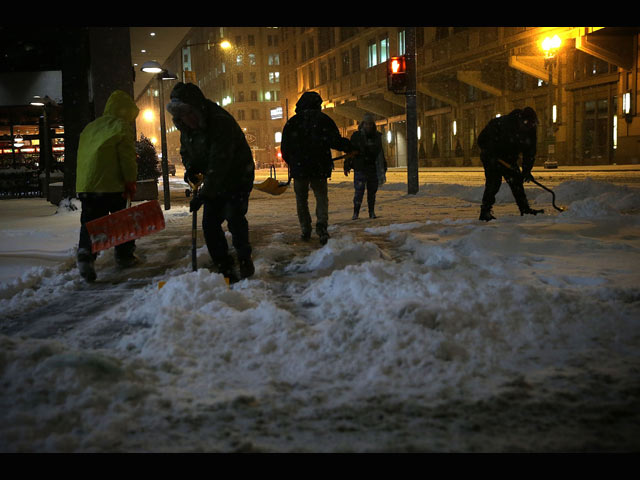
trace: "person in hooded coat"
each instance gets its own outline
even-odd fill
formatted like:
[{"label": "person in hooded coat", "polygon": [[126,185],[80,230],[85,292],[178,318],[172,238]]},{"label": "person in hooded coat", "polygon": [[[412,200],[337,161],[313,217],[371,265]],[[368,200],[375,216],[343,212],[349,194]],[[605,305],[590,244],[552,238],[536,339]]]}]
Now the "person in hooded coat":
[{"label": "person in hooded coat", "polygon": [[[85,223],[126,208],[128,197],[132,199],[135,194],[138,167],[136,158],[134,124],[139,110],[130,95],[119,89],[111,94],[106,103],[103,115],[88,124],[80,134],[77,158],[76,191],[82,205],[81,216],[81,225],[77,256],[77,264],[81,276],[90,282],[96,280],[95,261],[98,255],[91,252],[91,241]],[[125,268],[134,265],[138,260],[134,254],[135,239],[114,247],[116,263]]]},{"label": "person in hooded coat", "polygon": [[352,168],[354,172],[354,211],[352,219],[355,220],[359,218],[359,213],[364,196],[364,192],[366,187],[369,218],[378,218],[375,214],[375,207],[376,193],[380,184],[384,183],[387,165],[383,150],[381,133],[377,131],[373,115],[365,114],[357,131],[352,134],[351,143],[358,153],[344,162],[344,171],[346,176]]},{"label": "person in hooded coat", "polygon": [[288,120],[283,129],[281,148],[283,158],[289,167],[291,177],[294,181],[294,190],[296,197],[297,213],[302,233],[301,238],[306,241],[311,237],[312,221],[308,204],[309,187],[313,190],[316,202],[316,231],[322,244],[326,244],[328,240],[328,188],[327,179],[331,177],[333,166],[331,149],[347,152],[354,150],[348,138],[342,137],[334,121],[321,111],[322,97],[316,92],[305,92],[296,103],[295,115]]},{"label": "person in hooded coat", "polygon": [[[489,221],[496,218],[492,212],[492,207],[495,202],[495,197],[500,188],[504,177],[511,190],[521,215],[528,214],[535,215],[544,211],[530,208],[524,189],[523,182],[529,182],[533,178],[531,174],[535,159],[537,138],[536,131],[538,120],[535,112],[530,106],[523,109],[515,109],[507,115],[492,119],[478,136],[477,143],[481,150],[481,159],[485,173],[485,187],[482,200],[480,220]],[[518,158],[522,153],[522,173],[518,166]]]},{"label": "person in hooded coat", "polygon": [[241,128],[231,114],[204,96],[201,90],[194,84],[178,82],[170,94],[171,101],[166,107],[180,133],[180,153],[185,170],[185,181],[198,184],[198,174],[203,174],[203,184],[198,193],[190,202],[190,211],[196,211],[204,204],[202,227],[208,251],[217,270],[232,281],[238,281],[234,269],[234,260],[229,251],[222,224],[226,220],[238,258],[240,278],[250,277],[255,271],[251,255],[252,249],[249,239],[249,226],[246,218],[250,193],[253,187],[255,166],[251,150]]}]

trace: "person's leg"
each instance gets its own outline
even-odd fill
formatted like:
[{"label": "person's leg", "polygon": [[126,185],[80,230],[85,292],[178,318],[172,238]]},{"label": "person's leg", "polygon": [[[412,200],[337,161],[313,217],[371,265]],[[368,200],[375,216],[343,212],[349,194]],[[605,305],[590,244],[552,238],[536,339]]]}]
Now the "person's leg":
[{"label": "person's leg", "polygon": [[354,197],[353,201],[354,205],[354,211],[352,219],[354,220],[359,217],[359,213],[361,206],[363,200],[366,182],[366,178],[362,172],[358,171],[354,171]]},{"label": "person's leg", "polygon": [[79,237],[77,256],[77,266],[82,277],[89,282],[94,281],[97,277],[95,270],[94,264],[97,254],[92,253],[91,240],[88,231],[86,227],[86,223],[106,215],[109,213],[108,207],[100,196],[94,193],[79,193],[78,196],[81,202],[81,214],[80,219],[81,225]]},{"label": "person's leg", "polygon": [[255,271],[251,255],[252,251],[249,238],[249,225],[246,216],[248,209],[249,193],[245,192],[241,192],[231,195],[225,206],[224,213],[230,233],[232,234],[232,243],[237,253],[240,272],[240,277],[245,278],[250,277]]},{"label": "person's leg", "polygon": [[214,265],[218,272],[231,280],[235,280],[235,274],[233,270],[234,263],[232,258],[228,251],[228,245],[222,225],[225,219],[224,213],[225,205],[225,200],[219,197],[215,199],[205,198],[203,204],[203,210],[202,227],[207,249]]},{"label": "person's leg", "polygon": [[495,197],[501,187],[502,179],[502,175],[498,166],[496,159],[486,154],[482,153],[481,158],[485,174],[485,188],[483,193],[481,209],[479,220],[489,221],[495,218],[492,213],[492,207],[495,202]]},{"label": "person's leg", "polygon": [[301,230],[301,235],[304,240],[308,240],[310,237],[312,228],[311,223],[311,218],[308,205],[309,182],[309,178],[294,178],[293,182],[294,184],[294,190],[296,198],[296,203],[297,213]]},{"label": "person's leg", "polygon": [[316,179],[312,179],[310,183],[313,190],[316,201],[316,233],[318,234],[321,244],[326,244],[329,238],[328,230],[328,184],[326,178],[318,178]]},{"label": "person's leg", "polygon": [[378,180],[377,176],[374,171],[367,178],[366,186],[367,192],[367,199],[369,215],[369,218],[378,218],[375,214],[375,207],[376,195],[378,188]]}]

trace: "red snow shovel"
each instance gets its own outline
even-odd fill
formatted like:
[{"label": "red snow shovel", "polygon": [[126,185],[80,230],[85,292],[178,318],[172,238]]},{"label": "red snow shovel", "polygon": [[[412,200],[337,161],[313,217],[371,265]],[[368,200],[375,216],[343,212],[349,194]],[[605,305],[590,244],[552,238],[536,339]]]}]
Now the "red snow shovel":
[{"label": "red snow shovel", "polygon": [[89,222],[85,224],[91,240],[93,253],[157,232],[165,228],[165,220],[158,200],[149,201],[130,208],[130,198],[127,203],[129,207]]}]

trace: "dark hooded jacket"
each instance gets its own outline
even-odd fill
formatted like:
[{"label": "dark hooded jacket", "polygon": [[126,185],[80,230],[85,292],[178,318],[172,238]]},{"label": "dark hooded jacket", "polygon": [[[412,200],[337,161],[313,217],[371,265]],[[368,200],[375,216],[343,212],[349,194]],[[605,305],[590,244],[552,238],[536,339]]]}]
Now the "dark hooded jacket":
[{"label": "dark hooded jacket", "polygon": [[[507,115],[492,119],[479,135],[477,141],[484,158],[497,158],[516,166],[519,154],[522,154],[523,173],[530,173],[535,160],[537,139],[536,130],[537,118],[533,109],[528,107],[523,110],[517,108]],[[522,120],[526,120],[534,126],[527,130],[521,130],[520,125]]]},{"label": "dark hooded jacket", "polygon": [[292,178],[330,178],[333,168],[333,162],[330,149],[348,152],[353,150],[349,140],[341,136],[335,122],[328,116],[321,111],[322,98],[315,92],[305,92],[296,104],[296,114],[285,124],[282,137],[281,150],[283,158],[290,168],[290,174]]},{"label": "dark hooded jacket", "polygon": [[386,172],[387,166],[382,144],[382,136],[380,132],[375,130],[368,136],[365,130],[362,122],[357,131],[352,134],[351,139],[351,144],[359,153],[352,159],[345,160],[345,167],[349,169],[353,168],[354,171],[363,172],[368,177],[376,177],[378,174],[378,159],[381,159],[382,167]]},{"label": "dark hooded jacket", "polygon": [[[204,183],[201,189],[202,196],[213,197],[238,192],[250,192],[253,186],[255,168],[251,150],[241,129],[235,119],[225,110],[213,102],[207,99],[196,85],[179,82],[171,91],[171,102],[166,108],[174,117],[174,123],[180,131],[181,146],[180,151],[183,165],[190,173],[203,173]],[[188,127],[181,121],[180,114],[189,110],[195,112],[200,120],[200,128],[192,129]]]}]

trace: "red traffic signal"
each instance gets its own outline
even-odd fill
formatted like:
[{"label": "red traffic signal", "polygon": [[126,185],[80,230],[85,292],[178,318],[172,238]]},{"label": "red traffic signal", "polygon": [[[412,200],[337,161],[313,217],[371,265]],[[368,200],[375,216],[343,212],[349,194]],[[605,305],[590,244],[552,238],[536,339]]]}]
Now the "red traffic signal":
[{"label": "red traffic signal", "polygon": [[402,93],[406,90],[407,82],[406,62],[404,56],[390,57],[387,64],[387,77],[388,89],[396,93]]}]

